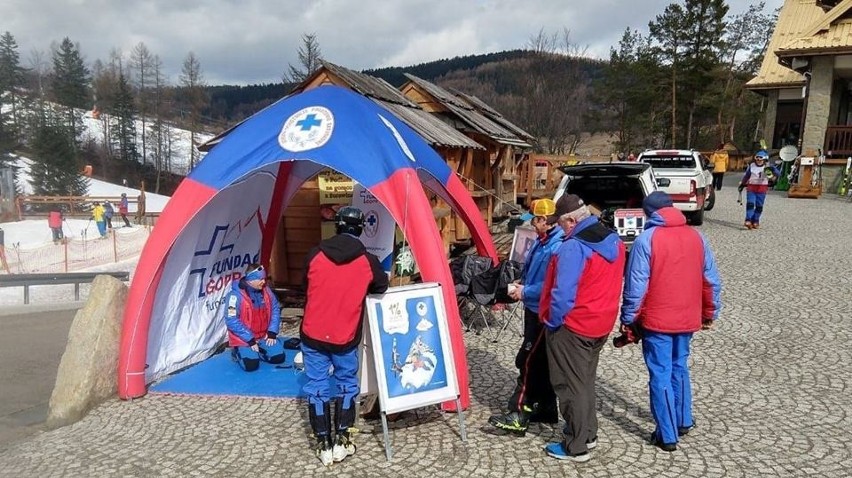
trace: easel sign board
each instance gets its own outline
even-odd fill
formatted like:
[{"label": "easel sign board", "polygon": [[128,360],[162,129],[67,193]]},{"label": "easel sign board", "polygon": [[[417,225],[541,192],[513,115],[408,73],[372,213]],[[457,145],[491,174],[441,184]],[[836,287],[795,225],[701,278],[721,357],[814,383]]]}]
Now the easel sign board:
[{"label": "easel sign board", "polygon": [[382,295],[369,295],[366,300],[369,335],[364,341],[371,350],[375,375],[362,378],[362,385],[376,380],[382,410],[388,414],[458,399],[459,392],[454,359],[449,337],[446,313],[441,286],[437,283],[424,283],[390,288]]},{"label": "easel sign board", "polygon": [[537,237],[537,233],[533,228],[527,227],[517,227],[514,232],[512,244],[510,251],[510,260],[516,261],[521,264],[524,264],[527,253],[534,243]]}]

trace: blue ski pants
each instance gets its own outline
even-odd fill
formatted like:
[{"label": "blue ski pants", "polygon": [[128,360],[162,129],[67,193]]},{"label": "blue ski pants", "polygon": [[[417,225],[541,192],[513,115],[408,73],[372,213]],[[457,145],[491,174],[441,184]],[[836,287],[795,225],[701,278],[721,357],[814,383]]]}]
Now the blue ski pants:
[{"label": "blue ski pants", "polygon": [[692,413],[692,394],[688,362],[690,343],[693,333],[670,334],[645,331],[642,341],[643,354],[649,373],[649,384],[651,412],[656,424],[655,437],[663,443],[678,443],[678,428],[688,428],[694,425]]},{"label": "blue ski pants", "polygon": [[747,191],[746,216],[745,220],[754,224],[759,224],[761,213],[762,215],[766,194],[767,193],[760,193],[749,191]]},{"label": "blue ski pants", "polygon": [[337,389],[334,396],[339,398],[345,411],[353,407],[359,393],[358,370],[358,349],[357,345],[346,351],[334,353],[313,349],[302,341],[301,346],[306,376],[308,380],[303,389],[308,399],[309,404],[313,406],[318,417],[324,414],[323,405],[333,399],[329,377],[329,368],[333,365],[333,376],[335,380]]},{"label": "blue ski pants", "polygon": [[282,364],[285,360],[285,354],[282,341],[278,338],[273,346],[266,345],[265,340],[261,339],[258,343],[259,348],[259,352],[255,352],[248,346],[238,346],[233,348],[233,355],[237,363],[244,371],[251,372],[257,370],[261,361],[273,364]]}]

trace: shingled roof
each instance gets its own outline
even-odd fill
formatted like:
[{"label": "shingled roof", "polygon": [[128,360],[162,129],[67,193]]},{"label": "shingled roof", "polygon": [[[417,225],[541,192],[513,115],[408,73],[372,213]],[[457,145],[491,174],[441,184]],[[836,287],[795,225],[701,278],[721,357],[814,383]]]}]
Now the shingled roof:
[{"label": "shingled roof", "polygon": [[[438,102],[459,118],[465,129],[488,136],[498,143],[530,148],[532,146],[519,136],[516,132],[483,114],[463,97],[456,95],[437,85],[405,72],[405,77],[435,99]],[[500,114],[490,108],[486,107],[495,114]]]},{"label": "shingled roof", "polygon": [[434,146],[469,148],[482,150],[486,148],[427,112],[418,105],[407,98],[399,91],[382,79],[348,69],[330,62],[322,61],[323,67],[315,72],[294,89],[292,93],[300,92],[325,70],[345,83],[348,87],[370,99],[392,112],[401,120],[407,124],[429,143]]},{"label": "shingled roof", "polygon": [[768,46],[768,52],[757,75],[745,85],[749,89],[757,89],[791,88],[804,85],[804,80],[801,74],[785,66],[795,56],[803,56],[828,55],[852,52],[852,0],[842,0],[826,11],[822,2],[815,0],[786,0],[780,12],[773,35]]},{"label": "shingled roof", "polygon": [[[483,146],[433,115],[425,111],[418,105],[407,98],[398,90],[382,79],[351,70],[324,60],[321,67],[293,89],[285,98],[293,94],[302,92],[314,79],[325,71],[338,78],[350,88],[356,92],[363,95],[387,109],[417,132],[420,136],[432,146],[466,148],[485,150]],[[201,145],[199,149],[203,151],[209,151],[242,122],[241,122]]]}]

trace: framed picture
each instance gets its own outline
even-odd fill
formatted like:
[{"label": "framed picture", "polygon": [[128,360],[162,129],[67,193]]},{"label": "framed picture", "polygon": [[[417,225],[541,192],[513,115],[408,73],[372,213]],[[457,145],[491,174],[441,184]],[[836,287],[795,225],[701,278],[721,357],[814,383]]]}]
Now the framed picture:
[{"label": "framed picture", "polygon": [[449,338],[445,308],[440,283],[423,283],[391,288],[384,294],[367,296],[366,304],[370,336],[363,341],[372,349],[372,367],[365,362],[364,366],[375,370],[363,371],[367,376],[373,375],[361,383],[377,380],[380,405],[387,414],[457,399],[459,393],[453,353]]},{"label": "framed picture", "polygon": [[509,259],[524,264],[527,253],[537,238],[537,233],[532,227],[517,227],[514,232],[514,234]]}]

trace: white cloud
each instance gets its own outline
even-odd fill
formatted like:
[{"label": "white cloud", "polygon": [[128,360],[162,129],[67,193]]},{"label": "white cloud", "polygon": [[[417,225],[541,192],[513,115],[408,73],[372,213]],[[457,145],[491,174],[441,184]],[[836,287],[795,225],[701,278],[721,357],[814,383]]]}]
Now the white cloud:
[{"label": "white cloud", "polygon": [[[79,43],[86,60],[107,59],[112,47],[127,53],[140,41],[161,58],[171,81],[176,82],[185,56],[192,50],[199,58],[208,84],[236,83],[241,84],[279,81],[288,63],[296,64],[301,34],[315,32],[326,59],[354,69],[407,65],[460,55],[487,53],[523,47],[540,29],[553,33],[568,28],[575,44],[588,47],[588,54],[605,57],[627,27],[643,30],[672,0],[600,0],[596,2],[567,2],[563,0],[409,0],[383,1],[317,0],[298,2],[274,2],[259,0],[152,0],[131,2],[120,0],[8,0],[0,3],[1,27],[15,35],[25,67],[32,50],[49,51],[51,42],[59,42],[66,36]],[[729,0],[732,13],[744,11],[751,0]],[[783,0],[768,0],[768,9],[780,6]]]}]

